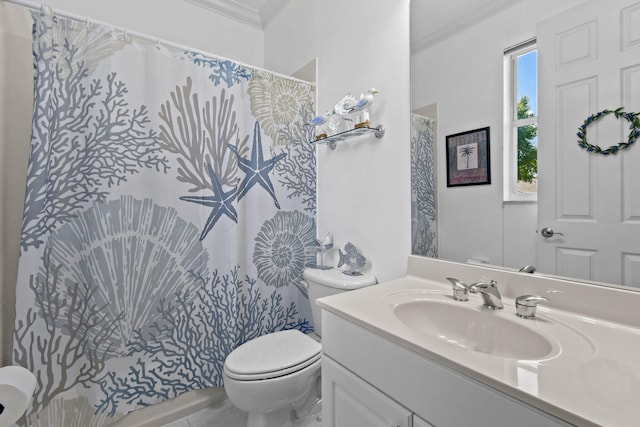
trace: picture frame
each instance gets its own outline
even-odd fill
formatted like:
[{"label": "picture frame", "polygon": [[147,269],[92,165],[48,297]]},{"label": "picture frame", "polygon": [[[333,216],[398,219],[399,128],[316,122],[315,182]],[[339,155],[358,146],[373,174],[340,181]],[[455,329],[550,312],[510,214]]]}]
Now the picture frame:
[{"label": "picture frame", "polygon": [[490,127],[485,127],[446,136],[447,185],[448,187],[491,184],[490,155]]}]

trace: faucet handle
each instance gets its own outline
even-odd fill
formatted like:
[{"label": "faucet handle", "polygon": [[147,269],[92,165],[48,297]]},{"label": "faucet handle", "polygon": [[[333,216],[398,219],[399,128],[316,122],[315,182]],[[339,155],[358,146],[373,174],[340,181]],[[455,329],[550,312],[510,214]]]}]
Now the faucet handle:
[{"label": "faucet handle", "polygon": [[458,279],[450,277],[445,278],[452,283],[453,298],[457,301],[468,301],[468,296],[469,286],[464,283]]},{"label": "faucet handle", "polygon": [[516,298],[515,304],[516,308],[516,315],[523,318],[528,319],[535,318],[537,305],[544,302],[548,301],[548,298],[543,297],[535,295],[523,295]]}]

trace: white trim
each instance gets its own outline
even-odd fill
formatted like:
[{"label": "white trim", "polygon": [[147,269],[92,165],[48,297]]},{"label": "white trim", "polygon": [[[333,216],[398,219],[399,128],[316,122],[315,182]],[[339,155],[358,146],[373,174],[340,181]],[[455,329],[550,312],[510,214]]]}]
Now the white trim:
[{"label": "white trim", "polygon": [[260,15],[262,20],[262,28],[265,29],[271,22],[290,2],[290,0],[267,0],[265,4],[260,11]]},{"label": "white trim", "polygon": [[227,17],[241,23],[246,24],[257,29],[264,30],[280,11],[287,6],[290,0],[271,0],[265,1],[261,9],[255,9],[234,0],[182,0],[184,1]]},{"label": "white trim", "polygon": [[534,38],[508,48],[504,52],[504,115],[503,138],[503,202],[537,202],[537,193],[517,193],[517,139],[518,127],[538,124],[538,114],[532,118],[517,119],[517,103],[516,84],[517,68],[516,57],[527,53],[536,50],[536,39]]},{"label": "white trim", "polygon": [[509,47],[504,50],[504,55],[510,54],[517,51],[523,50],[523,51],[528,47],[534,46],[537,42],[537,38],[536,37],[532,37],[532,38]]},{"label": "white trim", "polygon": [[[506,9],[515,5],[524,0],[494,0],[492,1],[477,1],[477,6],[468,10],[464,13],[461,13],[458,18],[439,27],[422,36],[418,36],[412,37],[410,49],[412,55],[430,47],[448,38],[482,22],[502,12]],[[418,29],[413,32],[420,32]]]},{"label": "white trim", "polygon": [[192,390],[182,394],[174,398],[163,401],[153,405],[141,408],[129,413],[110,425],[112,427],[151,427],[169,424],[188,416],[208,407],[225,401],[227,397],[225,389],[217,387],[208,387],[210,388]]},{"label": "white trim", "polygon": [[237,21],[251,26],[262,31],[263,27],[262,20],[258,11],[254,9],[239,3],[232,0],[182,0],[185,2],[190,3]]}]

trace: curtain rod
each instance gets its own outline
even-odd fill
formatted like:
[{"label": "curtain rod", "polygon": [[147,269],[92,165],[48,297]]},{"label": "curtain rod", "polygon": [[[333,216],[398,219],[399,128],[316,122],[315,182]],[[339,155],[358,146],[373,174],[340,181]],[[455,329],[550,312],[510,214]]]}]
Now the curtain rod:
[{"label": "curtain rod", "polygon": [[270,73],[282,78],[307,84],[313,87],[316,86],[311,82],[307,81],[244,63],[207,52],[199,49],[195,49],[188,46],[179,44],[143,33],[122,27],[117,27],[111,24],[91,19],[87,16],[82,16],[60,10],[54,9],[53,6],[47,6],[26,0],[1,0],[5,2],[14,4],[34,10],[41,10],[46,7],[50,9],[51,13],[69,19],[81,22],[89,22],[99,25],[114,28],[123,31],[126,35],[153,42],[176,49],[195,53],[223,61],[231,61],[243,67],[256,71],[262,71]]}]

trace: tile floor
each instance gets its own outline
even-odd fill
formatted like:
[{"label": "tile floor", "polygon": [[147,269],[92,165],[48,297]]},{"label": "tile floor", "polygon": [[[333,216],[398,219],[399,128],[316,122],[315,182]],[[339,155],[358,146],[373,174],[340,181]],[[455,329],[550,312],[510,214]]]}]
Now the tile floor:
[{"label": "tile floor", "polygon": [[246,427],[247,414],[234,407],[228,400],[224,401],[201,410],[186,417],[167,424],[162,427]]},{"label": "tile floor", "polygon": [[[163,427],[245,427],[247,420],[247,414],[241,411],[231,404],[228,399],[224,401],[206,408],[186,417],[164,425]],[[320,405],[318,404],[305,419],[300,420],[296,425],[299,427],[321,427],[321,423],[319,415]]]}]

